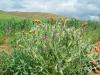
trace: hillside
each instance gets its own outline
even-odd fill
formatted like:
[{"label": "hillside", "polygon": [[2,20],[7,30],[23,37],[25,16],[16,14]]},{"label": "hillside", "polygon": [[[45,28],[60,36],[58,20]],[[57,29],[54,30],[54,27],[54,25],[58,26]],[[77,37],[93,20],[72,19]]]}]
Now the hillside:
[{"label": "hillside", "polygon": [[[98,70],[99,66],[100,60],[98,55],[100,55],[100,22],[98,21],[83,21],[79,19],[71,18],[57,18],[61,16],[49,13],[31,12],[10,12],[0,11],[0,72],[1,74],[0,75],[87,75],[88,71],[91,73],[93,69],[94,69],[100,72],[100,70]],[[92,65],[98,65],[96,66],[92,67],[94,66]],[[45,17],[49,17],[50,18],[45,18]]]},{"label": "hillside", "polygon": [[41,17],[44,16],[42,17],[51,16],[58,16],[58,15],[50,13],[38,12],[8,12],[8,14],[13,15],[24,17]]},{"label": "hillside", "polygon": [[41,12],[17,12],[19,11],[13,12],[9,12],[0,10],[0,18],[4,19],[3,18],[17,17],[31,18],[36,18],[34,19],[41,18],[54,16],[52,17],[65,17],[63,16],[51,13]]}]

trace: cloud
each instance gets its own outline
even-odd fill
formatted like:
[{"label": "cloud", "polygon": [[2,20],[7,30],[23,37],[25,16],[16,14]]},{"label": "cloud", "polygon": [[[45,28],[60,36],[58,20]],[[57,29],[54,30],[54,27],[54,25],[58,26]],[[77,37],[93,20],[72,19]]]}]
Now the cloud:
[{"label": "cloud", "polygon": [[[12,1],[10,0],[1,0],[0,3],[0,9],[3,10],[9,10],[10,9],[12,5]],[[9,3],[8,4],[8,2],[9,2]]]},{"label": "cloud", "polygon": [[99,20],[100,22],[100,17],[98,16],[90,16],[90,20]]},{"label": "cloud", "polygon": [[100,14],[100,0],[1,0],[0,3],[0,8],[1,10],[14,11],[26,11],[41,12],[48,12],[55,13],[66,16],[70,17],[74,17],[84,19],[90,19],[91,16],[98,16],[96,15]]}]

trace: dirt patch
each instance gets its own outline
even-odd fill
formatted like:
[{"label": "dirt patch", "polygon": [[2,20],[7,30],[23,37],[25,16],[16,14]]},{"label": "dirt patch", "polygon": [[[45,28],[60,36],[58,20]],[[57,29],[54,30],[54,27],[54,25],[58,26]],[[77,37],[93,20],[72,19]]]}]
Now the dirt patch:
[{"label": "dirt patch", "polygon": [[3,51],[5,52],[10,53],[12,48],[11,47],[9,44],[9,40],[8,36],[5,36],[1,39],[3,39],[3,44],[0,45],[0,52],[4,52]]},{"label": "dirt patch", "polygon": [[0,52],[2,52],[3,51],[8,53],[11,52],[11,47],[8,45],[1,45],[0,48]]}]

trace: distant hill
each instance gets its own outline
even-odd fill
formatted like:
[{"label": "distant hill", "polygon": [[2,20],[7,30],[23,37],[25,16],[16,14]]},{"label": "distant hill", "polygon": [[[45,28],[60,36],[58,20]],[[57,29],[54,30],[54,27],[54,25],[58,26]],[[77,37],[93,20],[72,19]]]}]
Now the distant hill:
[{"label": "distant hill", "polygon": [[2,13],[6,11],[0,10],[0,13]]},{"label": "distant hill", "polygon": [[0,14],[5,14],[6,12],[7,11],[0,10]]},{"label": "distant hill", "polygon": [[44,13],[40,12],[8,12],[8,14],[19,16],[26,17],[30,17],[37,16],[35,17],[40,16],[58,16],[56,14],[46,13],[42,12]]},{"label": "distant hill", "polygon": [[63,16],[51,13],[41,12],[18,12],[20,11],[9,12],[0,10],[0,15],[2,15],[2,17],[8,16],[12,16],[23,17],[28,18],[26,17],[31,18],[36,18],[37,19],[38,18],[51,17],[51,16],[56,17],[65,17]]}]

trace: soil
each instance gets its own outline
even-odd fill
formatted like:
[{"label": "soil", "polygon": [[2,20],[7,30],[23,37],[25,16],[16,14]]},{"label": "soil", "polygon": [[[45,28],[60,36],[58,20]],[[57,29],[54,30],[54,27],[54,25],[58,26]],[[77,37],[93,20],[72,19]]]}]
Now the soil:
[{"label": "soil", "polygon": [[3,37],[3,39],[4,41],[2,45],[0,45],[0,52],[4,52],[2,51],[9,53],[11,52],[11,47],[8,42],[9,40],[7,36]]}]

